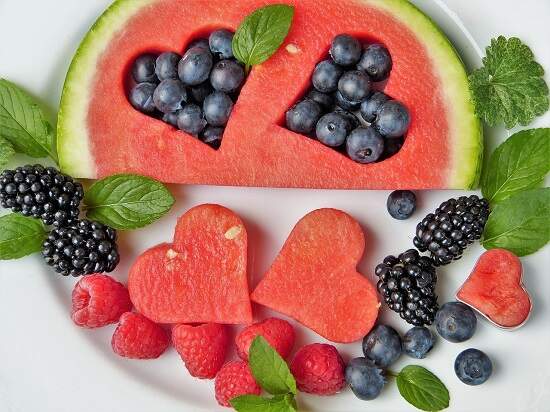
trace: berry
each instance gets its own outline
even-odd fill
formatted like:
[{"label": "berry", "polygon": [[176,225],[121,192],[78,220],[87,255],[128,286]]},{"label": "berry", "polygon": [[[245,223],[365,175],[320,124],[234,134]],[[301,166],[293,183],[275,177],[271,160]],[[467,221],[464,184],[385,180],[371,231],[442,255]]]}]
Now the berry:
[{"label": "berry", "polygon": [[391,193],[388,197],[387,202],[387,209],[390,215],[394,218],[399,220],[403,220],[407,219],[412,215],[415,210],[416,206],[416,198],[415,194],[411,191],[407,190],[396,190]]},{"label": "berry", "polygon": [[334,98],[331,94],[323,93],[315,89],[311,89],[307,95],[307,99],[308,98],[314,101],[319,104],[324,111],[330,110],[334,105]]},{"label": "berry", "polygon": [[362,400],[373,400],[379,395],[384,386],[385,382],[384,376],[382,370],[375,365],[371,360],[362,357],[351,359],[345,370],[346,381],[355,395],[357,397]]},{"label": "berry", "polygon": [[178,111],[177,118],[177,125],[179,129],[192,135],[197,136],[203,129],[206,125],[206,121],[202,112],[201,108],[195,104],[187,104],[182,110]]},{"label": "berry", "polygon": [[403,351],[409,356],[417,359],[421,359],[425,358],[427,354],[433,347],[435,342],[435,338],[430,329],[424,326],[415,326],[406,332],[403,339]]},{"label": "berry", "polygon": [[333,39],[330,50],[330,55],[334,61],[336,63],[343,66],[348,66],[356,64],[360,60],[361,54],[361,45],[357,39],[347,34],[339,34]]},{"label": "berry", "polygon": [[116,231],[110,227],[97,222],[86,220],[72,222],[69,226],[53,229],[43,243],[42,254],[46,263],[54,268],[56,272],[64,276],[70,275],[75,277],[88,274],[113,271],[118,264],[120,259],[116,243]]},{"label": "berry", "polygon": [[180,110],[188,99],[185,87],[181,81],[173,79],[162,80],[153,93],[153,101],[156,108],[163,113],[171,113]]},{"label": "berry", "polygon": [[351,129],[353,129],[357,128],[361,124],[358,118],[352,113],[340,107],[336,106],[334,109],[334,112],[339,114],[345,117],[348,121],[350,123]]},{"label": "berry", "polygon": [[194,40],[188,45],[188,50],[193,48],[196,47],[202,48],[208,50],[209,50],[209,39],[203,38],[199,38]]},{"label": "berry", "polygon": [[479,385],[488,380],[492,373],[492,363],[489,357],[483,352],[477,349],[469,348],[460,353],[455,360],[454,368],[457,376],[463,383],[473,386]]},{"label": "berry", "polygon": [[343,69],[331,60],[324,60],[317,64],[313,72],[312,77],[312,83],[315,89],[320,92],[325,93],[330,93],[336,91],[338,87],[338,82],[343,73]]},{"label": "berry", "polygon": [[384,147],[384,140],[376,130],[370,126],[368,127],[358,127],[350,133],[346,141],[346,150],[349,157],[353,160],[360,163],[371,163],[377,161],[383,153]]},{"label": "berry", "polygon": [[360,106],[360,102],[354,102],[346,99],[340,92],[341,91],[337,91],[334,95],[335,101],[337,106],[342,109],[348,111],[355,111],[359,110]]},{"label": "berry", "polygon": [[207,126],[203,131],[199,139],[216,150],[220,147],[222,138],[223,136],[224,128],[221,127]]},{"label": "berry", "polygon": [[181,81],[186,85],[193,86],[202,83],[208,79],[213,65],[213,57],[209,49],[198,45],[197,45],[187,50],[183,57],[178,64],[178,75]]},{"label": "berry", "polygon": [[392,68],[392,59],[387,49],[382,44],[371,44],[365,49],[357,66],[358,69],[364,71],[374,82],[382,81],[388,78],[389,75]]},{"label": "berry", "polygon": [[309,99],[304,99],[296,104],[286,112],[286,124],[287,128],[294,132],[307,134],[312,132],[315,128],[316,124],[320,117],[322,111],[320,105]]},{"label": "berry", "polygon": [[477,324],[477,320],[474,311],[468,306],[460,302],[447,302],[440,308],[435,317],[435,321],[437,332],[445,339],[453,343],[463,342],[471,338],[475,332]]},{"label": "berry", "polygon": [[370,90],[370,80],[368,76],[362,72],[357,70],[355,71],[349,71],[343,74],[338,83],[338,90],[343,98],[347,101],[354,102],[354,103],[361,102],[369,96]]},{"label": "berry", "polygon": [[428,214],[416,227],[416,235],[413,240],[415,246],[422,252],[429,250],[434,261],[438,265],[444,265],[461,257],[464,249],[471,243],[480,238],[489,215],[489,203],[475,195],[467,196],[462,196],[457,199],[450,199],[444,202],[432,213]]},{"label": "berry", "polygon": [[79,215],[79,206],[84,194],[82,185],[74,180],[69,176],[52,167],[44,167],[38,164],[18,167],[14,170],[4,170],[0,175],[0,207],[9,208],[14,212],[27,216],[41,219],[47,225],[64,226],[76,220]]},{"label": "berry", "polygon": [[322,143],[328,146],[335,147],[341,146],[345,141],[347,135],[351,129],[351,125],[348,119],[343,114],[332,112],[321,117],[317,123],[316,128],[316,135],[318,140]]},{"label": "berry", "polygon": [[172,52],[164,52],[157,57],[156,62],[155,73],[159,80],[174,79],[178,79],[178,64],[181,58],[179,54]]},{"label": "berry", "polygon": [[228,326],[214,323],[208,323],[196,326],[182,324],[174,326],[172,330],[172,344],[184,362],[187,369],[191,376],[202,379],[213,379],[224,364],[230,340],[230,335]]},{"label": "berry", "polygon": [[147,53],[140,56],[135,60],[132,66],[131,72],[134,79],[137,83],[149,82],[150,83],[158,83],[158,79],[155,72],[155,68],[156,60],[157,56],[152,54]]},{"label": "berry", "polygon": [[226,126],[233,108],[233,103],[229,96],[223,92],[215,91],[204,100],[203,107],[204,114],[207,121],[211,126]]},{"label": "berry", "polygon": [[371,360],[375,365],[381,368],[387,368],[392,364],[400,357],[402,350],[401,338],[395,329],[386,325],[376,325],[364,338],[362,344],[363,352],[366,358]]},{"label": "berry", "polygon": [[166,350],[169,345],[169,337],[163,328],[142,315],[137,313],[127,312],[120,317],[119,324],[115,330],[112,337],[111,343],[113,351],[120,356],[135,359],[151,359],[158,358]]},{"label": "berry", "polygon": [[400,102],[394,100],[390,100],[384,103],[383,103],[378,112],[376,119],[374,123],[377,130],[385,137],[398,137],[402,136],[407,132],[410,122],[410,116],[406,107]]},{"label": "berry", "polygon": [[420,256],[417,250],[411,249],[397,256],[387,256],[382,263],[376,266],[375,274],[379,279],[377,286],[378,290],[388,307],[399,314],[407,322],[415,326],[429,325],[433,323],[438,307],[435,289],[437,277],[433,260],[425,256]]},{"label": "berry", "polygon": [[156,108],[153,99],[153,95],[155,90],[157,86],[152,83],[139,83],[132,88],[130,92],[129,99],[130,102],[133,107],[140,112],[150,114],[155,112]]},{"label": "berry", "polygon": [[246,327],[236,336],[235,341],[239,357],[248,362],[248,354],[251,343],[258,336],[262,336],[279,354],[283,358],[287,358],[293,348],[295,337],[295,333],[291,324],[284,320],[276,318],[269,318],[263,321]]},{"label": "berry", "polygon": [[230,361],[223,366],[216,376],[215,383],[215,395],[218,402],[221,406],[229,407],[230,405],[229,401],[237,396],[246,395],[261,395],[261,388],[256,382],[247,363],[243,361]]},{"label": "berry", "polygon": [[207,96],[211,94],[213,91],[213,89],[209,81],[207,81],[195,86],[191,87],[190,89],[190,93],[193,100],[197,103],[202,105]]},{"label": "berry", "polygon": [[390,99],[387,95],[382,92],[374,92],[370,97],[362,102],[360,108],[360,113],[364,120],[370,123],[374,122],[378,114],[380,107],[386,102]]},{"label": "berry", "polygon": [[243,83],[245,75],[243,67],[234,60],[223,60],[216,63],[213,68],[210,75],[210,82],[214,89],[226,93],[232,93],[238,90]]},{"label": "berry", "polygon": [[175,127],[178,127],[177,122],[178,115],[180,111],[181,110],[171,113],[167,113],[163,114],[162,118],[162,122],[163,121]]},{"label": "berry", "polygon": [[208,42],[211,52],[216,56],[221,59],[229,59],[233,57],[232,42],[233,37],[234,33],[228,30],[222,29],[214,31],[210,34]]},{"label": "berry", "polygon": [[298,389],[303,392],[319,395],[331,395],[335,394],[341,390],[345,384],[345,378],[344,374],[345,364],[336,348],[332,345],[316,343],[304,346],[296,353],[290,366],[291,371],[296,380]]}]

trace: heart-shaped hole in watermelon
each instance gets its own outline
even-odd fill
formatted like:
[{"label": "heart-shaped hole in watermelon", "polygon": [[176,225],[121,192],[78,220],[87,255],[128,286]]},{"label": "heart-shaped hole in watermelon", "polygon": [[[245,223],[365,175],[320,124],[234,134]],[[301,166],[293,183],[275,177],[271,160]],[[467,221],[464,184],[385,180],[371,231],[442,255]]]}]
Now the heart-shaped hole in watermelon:
[{"label": "heart-shaped hole in watermelon", "polygon": [[173,51],[151,51],[141,54],[134,59],[127,70],[126,85],[128,100],[135,109],[146,115],[151,116],[199,139],[216,150],[220,147],[224,129],[229,119],[231,112],[246,78],[244,66],[234,58],[232,50],[233,31],[225,29],[218,29],[210,32],[202,31],[184,50],[183,56]]}]

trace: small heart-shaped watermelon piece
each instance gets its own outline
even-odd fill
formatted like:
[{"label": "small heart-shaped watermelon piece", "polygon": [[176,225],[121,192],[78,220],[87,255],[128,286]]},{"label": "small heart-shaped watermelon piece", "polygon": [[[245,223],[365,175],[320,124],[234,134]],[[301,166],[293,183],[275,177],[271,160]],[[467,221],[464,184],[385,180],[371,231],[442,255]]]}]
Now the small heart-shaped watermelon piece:
[{"label": "small heart-shaped watermelon piece", "polygon": [[175,232],[174,243],[159,245],[148,250],[139,257],[131,268],[128,281],[128,287],[132,303],[141,314],[158,323],[214,323],[237,324],[252,322],[252,316],[247,277],[247,232],[241,219],[229,209],[218,205],[206,204],[191,209],[179,218]]},{"label": "small heart-shaped watermelon piece", "polygon": [[472,272],[457,294],[457,299],[470,306],[498,326],[504,328],[515,328],[520,326],[528,319],[532,305],[530,297],[522,282],[522,265],[518,257],[509,251],[502,249],[492,249],[481,255]]},{"label": "small heart-shaped watermelon piece", "polygon": [[375,323],[380,305],[376,290],[365,276],[357,272],[356,267],[364,252],[365,238],[360,225],[349,215],[341,211],[333,209],[319,209],[308,214],[297,223],[271,267],[251,296],[252,300],[291,317],[331,341],[346,343],[355,341],[367,334]]}]

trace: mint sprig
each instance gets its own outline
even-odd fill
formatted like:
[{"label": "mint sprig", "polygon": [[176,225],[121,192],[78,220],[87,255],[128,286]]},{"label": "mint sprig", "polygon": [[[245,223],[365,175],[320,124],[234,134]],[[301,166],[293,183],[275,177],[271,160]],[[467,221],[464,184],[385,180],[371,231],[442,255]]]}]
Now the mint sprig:
[{"label": "mint sprig", "polygon": [[449,406],[450,396],[448,390],[438,377],[428,370],[420,366],[414,365],[410,365],[403,368],[397,376],[396,381],[399,392],[405,400],[417,408],[424,411],[433,412],[442,410]]},{"label": "mint sprig", "polygon": [[40,251],[44,240],[47,234],[43,224],[40,220],[34,219],[16,214],[10,214],[0,217],[0,260],[4,260],[17,259],[31,254]]},{"label": "mint sprig", "polygon": [[284,395],[277,395],[271,398],[267,398],[254,395],[245,395],[234,398],[230,401],[231,406],[238,412],[296,412],[297,410],[295,404],[293,395],[289,394]]}]

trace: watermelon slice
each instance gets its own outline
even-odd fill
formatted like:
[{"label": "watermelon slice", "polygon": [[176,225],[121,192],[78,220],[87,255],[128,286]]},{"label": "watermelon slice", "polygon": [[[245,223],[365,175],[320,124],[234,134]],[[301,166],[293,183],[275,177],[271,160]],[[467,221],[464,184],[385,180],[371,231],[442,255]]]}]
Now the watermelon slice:
[{"label": "watermelon slice", "polygon": [[[295,7],[294,22],[285,43],[271,59],[253,69],[242,90],[225,131],[221,148],[217,151],[203,144],[195,138],[134,110],[127,100],[127,79],[129,66],[137,56],[146,51],[182,51],[190,41],[223,26],[234,31],[246,15],[266,4],[265,0],[117,0],[97,21],[84,39],[75,56],[66,79],[58,118],[58,147],[60,163],[64,171],[77,177],[97,178],[121,172],[133,172],[177,183],[281,187],[336,188],[372,189],[377,188],[470,188],[477,185],[482,151],[482,130],[471,103],[466,72],[459,57],[446,37],[432,21],[407,0],[290,0]],[[306,91],[314,65],[325,56],[332,38],[343,31],[365,40],[383,42],[391,52],[394,65],[385,92],[404,103],[411,112],[412,121],[404,147],[393,157],[375,164],[359,164],[319,142],[285,129],[283,125],[284,112]]]}]

